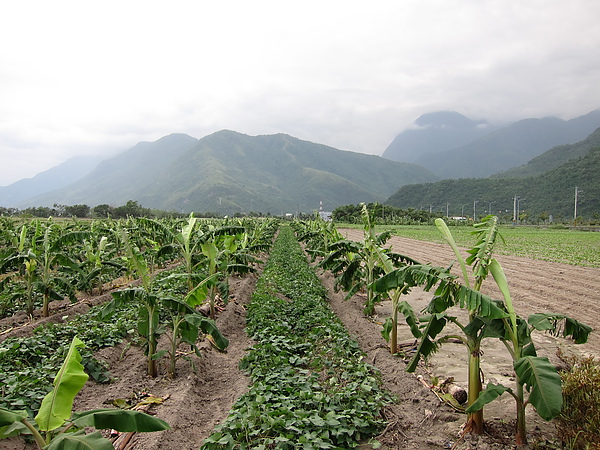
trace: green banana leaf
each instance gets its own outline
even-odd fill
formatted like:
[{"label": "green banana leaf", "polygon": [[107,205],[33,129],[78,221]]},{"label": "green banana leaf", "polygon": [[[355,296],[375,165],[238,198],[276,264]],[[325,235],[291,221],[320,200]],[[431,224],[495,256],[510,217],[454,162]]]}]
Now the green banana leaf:
[{"label": "green banana leaf", "polygon": [[11,411],[1,408],[0,409],[0,427],[4,427],[12,424],[26,418],[28,416],[26,411]]},{"label": "green banana leaf", "polygon": [[562,332],[563,337],[572,337],[577,345],[587,342],[589,334],[592,330],[591,327],[566,316],[562,314],[546,313],[537,313],[529,316],[528,321],[529,325],[540,331],[550,331],[552,334],[557,335],[560,329],[559,324],[564,321],[563,334]]},{"label": "green banana leaf", "polygon": [[70,419],[74,398],[84,385],[88,378],[81,363],[82,358],[77,349],[79,347],[84,347],[84,343],[76,337],[74,337],[65,360],[54,381],[54,389],[44,397],[39,411],[35,418],[35,420],[41,431],[51,431],[63,425],[66,421]]},{"label": "green banana leaf", "polygon": [[447,319],[445,314],[434,314],[429,317],[429,320],[422,334],[416,353],[406,369],[407,372],[414,372],[416,369],[420,358],[426,359],[431,354],[438,350],[439,345],[434,340],[436,336],[440,333],[447,323]]},{"label": "green banana leaf", "polygon": [[108,409],[98,409],[82,412],[74,412],[72,422],[79,427],[93,427],[97,429],[113,429],[122,432],[152,432],[170,429],[169,424],[158,418],[136,410]]},{"label": "green banana leaf", "polygon": [[488,383],[488,384],[484,390],[480,392],[478,397],[475,402],[474,402],[464,411],[469,414],[473,413],[483,408],[486,404],[490,403],[505,392],[512,392],[512,390],[502,385],[496,385],[492,383]]},{"label": "green banana leaf", "polygon": [[189,323],[201,329],[204,333],[209,334],[213,337],[216,345],[219,349],[224,350],[228,347],[229,340],[223,336],[217,327],[214,321],[198,314],[189,314],[185,316],[185,320]]},{"label": "green banana leaf", "polygon": [[113,444],[107,439],[103,437],[99,431],[97,431],[89,434],[75,433],[69,433],[61,434],[54,438],[49,445],[45,446],[43,450],[114,450]]},{"label": "green banana leaf", "polygon": [[538,413],[544,420],[549,421],[560,414],[562,406],[562,394],[561,379],[554,365],[545,357],[540,357],[526,356],[517,360],[514,364],[514,368],[518,377],[518,381],[530,392],[529,401],[535,408]]}]

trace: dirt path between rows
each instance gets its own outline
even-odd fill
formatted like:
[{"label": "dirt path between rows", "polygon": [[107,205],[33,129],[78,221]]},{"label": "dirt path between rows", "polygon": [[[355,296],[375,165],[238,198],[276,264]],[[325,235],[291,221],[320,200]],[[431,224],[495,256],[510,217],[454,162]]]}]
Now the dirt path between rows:
[{"label": "dirt path between rows", "polygon": [[[104,407],[114,399],[140,399],[145,393],[167,398],[163,404],[152,408],[150,412],[170,423],[171,430],[134,436],[126,449],[168,449],[187,450],[198,449],[217,424],[224,420],[236,399],[246,391],[249,380],[238,368],[239,362],[252,342],[244,333],[246,312],[258,275],[231,279],[231,299],[217,320],[217,324],[230,343],[227,353],[219,353],[208,345],[203,346],[204,358],[195,358],[196,372],[182,359],[178,365],[178,377],[173,380],[166,378],[163,366],[159,378],[151,379],[145,376],[145,358],[138,348],[122,345],[116,348],[103,350],[98,356],[110,363],[110,370],[115,379],[112,384],[100,385],[89,381],[76,399],[76,410]],[[320,277],[330,294],[330,305],[366,353],[366,361],[379,369],[385,388],[397,396],[398,402],[387,407],[383,413],[390,424],[379,438],[383,449],[439,449],[443,448],[470,449],[511,449],[514,441],[511,421],[514,416],[514,403],[508,398],[489,405],[485,414],[489,433],[479,438],[458,436],[466,417],[440,401],[415,375],[422,374],[426,383],[431,375],[454,376],[458,385],[465,382],[466,352],[462,346],[449,344],[436,354],[429,365],[420,367],[417,374],[405,373],[405,361],[390,354],[380,332],[382,322],[389,313],[389,304],[383,303],[377,307],[377,316],[373,321],[362,314],[363,298],[359,295],[345,302],[343,293],[333,292],[333,276],[329,273],[320,273]],[[499,259],[507,274],[517,310],[523,315],[539,311],[564,311],[577,319],[597,327],[600,293],[600,269],[588,269],[521,258],[500,256]],[[445,246],[394,237],[391,241],[394,250],[425,262],[446,266],[453,260],[453,254]],[[486,346],[481,366],[487,380],[511,384],[512,368],[502,346]],[[531,410],[527,425],[533,439],[542,436],[553,440],[553,425],[544,423]],[[573,347],[559,339],[542,335],[537,342],[547,355],[555,359],[556,347]],[[413,290],[408,299],[417,311],[429,301],[430,294]],[[28,450],[36,448],[19,440],[0,441],[0,448],[8,450]],[[579,351],[600,354],[600,337],[593,333],[589,343],[579,347]],[[406,324],[399,327],[400,342],[412,340]],[[345,237],[362,240],[361,230],[341,230]]]}]

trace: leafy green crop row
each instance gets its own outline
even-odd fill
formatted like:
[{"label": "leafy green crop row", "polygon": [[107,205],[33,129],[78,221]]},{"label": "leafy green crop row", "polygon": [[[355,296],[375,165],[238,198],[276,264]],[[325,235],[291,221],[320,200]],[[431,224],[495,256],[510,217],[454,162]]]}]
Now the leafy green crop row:
[{"label": "leafy green crop row", "polygon": [[65,324],[51,324],[38,328],[31,337],[9,338],[0,344],[0,386],[3,386],[0,398],[0,407],[11,409],[26,409],[31,415],[38,410],[43,398],[52,388],[52,377],[60,367],[65,356],[68,344],[76,336],[86,343],[86,348],[81,351],[83,359],[82,363],[88,372],[96,381],[103,382],[110,380],[106,365],[93,357],[93,352],[99,349],[116,345],[131,331],[135,328],[135,309],[122,309],[116,319],[110,322],[100,322],[99,317],[100,307],[95,307],[86,314],[77,317]]},{"label": "leafy green crop row", "polygon": [[227,420],[204,442],[203,449],[264,448],[304,448],[308,449],[353,448],[361,441],[377,433],[383,425],[379,412],[389,397],[381,388],[378,373],[362,361],[363,353],[326,304],[326,291],[307,262],[291,230],[284,226],[278,236],[262,276],[259,280],[248,313],[248,332],[257,343],[242,362],[242,368],[248,370],[252,379],[251,389],[236,402]]},{"label": "leafy green crop row", "polygon": [[[600,267],[600,233],[569,229],[565,229],[501,226],[501,232],[506,242],[498,242],[497,253],[499,254],[519,256],[548,261],[588,267]],[[412,226],[382,227],[378,226],[377,229],[383,228],[392,230],[395,235],[408,238],[432,242],[445,243],[434,226]],[[472,233],[472,227],[459,227],[452,227],[452,232],[458,244],[465,247],[471,247],[475,242]]]}]

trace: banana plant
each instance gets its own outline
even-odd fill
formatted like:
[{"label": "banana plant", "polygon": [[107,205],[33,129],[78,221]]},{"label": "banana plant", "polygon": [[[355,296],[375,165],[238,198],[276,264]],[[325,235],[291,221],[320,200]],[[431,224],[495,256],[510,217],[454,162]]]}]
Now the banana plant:
[{"label": "banana plant", "polygon": [[[422,286],[426,291],[437,285],[435,295],[425,310],[429,315],[420,319],[425,325],[422,331],[416,323],[411,306],[405,303],[407,321],[414,336],[420,339],[416,354],[407,367],[407,371],[414,371],[420,358],[429,356],[450,338],[458,339],[465,344],[469,354],[467,425],[465,429],[476,434],[483,432],[483,406],[508,391],[514,398],[517,404],[517,420],[516,443],[523,446],[526,442],[525,408],[530,402],[542,418],[549,420],[559,414],[561,409],[561,381],[556,369],[546,358],[537,357],[531,335],[532,330],[547,331],[557,333],[562,329],[564,337],[573,337],[576,343],[585,343],[591,328],[561,314],[533,314],[526,321],[518,317],[514,309],[505,275],[499,263],[492,257],[494,245],[497,238],[496,218],[488,215],[481,224],[476,224],[474,233],[479,236],[477,243],[469,252],[469,258],[463,260],[457,245],[442,219],[436,220],[436,224],[453,249],[461,267],[463,284],[446,269],[415,265],[396,270],[377,281],[375,288],[379,290],[391,290],[403,286]],[[506,346],[513,360],[517,381],[515,390],[499,385],[490,384],[483,390],[479,363],[482,343],[485,338],[499,338]],[[481,285],[490,273],[503,295],[504,301],[494,300],[480,292]],[[469,315],[468,323],[463,324],[455,317],[448,314],[446,310],[455,305],[467,310]],[[449,322],[457,325],[463,334],[438,336]],[[466,268],[469,263],[473,268],[475,280],[471,285]],[[525,387],[531,393],[526,401],[524,394]]]},{"label": "banana plant", "polygon": [[74,245],[78,244],[90,236],[90,232],[78,231],[64,232],[59,226],[49,221],[44,230],[40,221],[34,221],[32,229],[32,235],[29,239],[29,230],[26,224],[22,226],[17,248],[19,251],[3,261],[1,266],[3,271],[7,268],[14,267],[15,263],[21,263],[26,285],[27,299],[27,311],[30,316],[33,312],[35,291],[43,297],[43,316],[48,318],[49,312],[48,308],[50,300],[62,300],[66,295],[73,303],[77,300],[74,289],[65,274],[65,266],[72,264],[72,258],[66,250]]},{"label": "banana plant", "polygon": [[293,225],[297,235],[298,240],[306,243],[306,251],[314,261],[319,257],[326,257],[329,252],[329,248],[332,243],[337,242],[343,239],[342,235],[338,231],[333,222],[326,222],[322,220],[315,220],[307,222],[294,222]]},{"label": "banana plant", "polygon": [[122,432],[150,432],[166,430],[171,427],[164,421],[139,411],[114,409],[99,409],[82,412],[72,412],[74,398],[83,387],[88,378],[81,363],[82,358],[77,348],[84,347],[84,343],[74,336],[62,366],[55,377],[53,390],[43,399],[39,412],[31,423],[27,411],[13,411],[0,408],[0,439],[18,435],[31,435],[40,450],[71,450],[79,449],[102,450],[113,449],[112,443],[101,435],[100,430],[85,435],[85,427],[92,427],[98,429],[112,429]]},{"label": "banana plant", "polygon": [[[482,323],[487,323],[486,337],[499,338],[505,345],[512,359],[516,377],[515,389],[498,384],[489,383],[476,402],[470,405],[466,412],[471,413],[479,410],[507,391],[515,399],[517,414],[515,442],[519,446],[527,444],[525,413],[526,406],[531,403],[540,416],[548,422],[562,413],[562,393],[561,378],[555,366],[545,357],[537,356],[531,334],[534,330],[551,333],[557,335],[562,331],[562,336],[573,339],[576,344],[586,343],[592,328],[563,314],[539,313],[530,315],[526,321],[517,315],[514,308],[506,276],[498,260],[492,259],[489,266],[489,270],[502,294],[504,301],[503,306],[507,313],[508,318],[496,319],[481,318]],[[525,399],[525,388],[530,395]]]},{"label": "banana plant", "polygon": [[125,289],[111,293],[113,300],[106,304],[100,316],[105,320],[113,315],[118,306],[125,303],[135,302],[139,304],[137,329],[139,334],[145,342],[147,361],[147,374],[152,377],[157,377],[157,368],[155,356],[159,337],[163,330],[160,326],[159,316],[160,306],[160,297],[151,293],[150,282],[150,269],[147,262],[137,246],[131,242],[126,229],[121,229],[121,234],[127,255],[127,260],[131,268],[141,281],[141,287]]},{"label": "banana plant", "polygon": [[91,240],[84,240],[82,244],[83,248],[81,253],[77,259],[74,258],[63,261],[63,272],[70,274],[79,289],[84,291],[91,295],[95,287],[100,295],[102,292],[103,276],[106,272],[107,266],[118,272],[124,271],[125,267],[113,259],[114,251],[115,246],[109,241],[107,236],[102,236],[96,243]]},{"label": "banana plant", "polygon": [[[27,240],[28,227],[24,223],[18,233],[14,228],[8,226],[2,230],[4,237],[9,243],[9,249],[3,252],[0,262],[0,274],[5,275],[0,286],[5,286],[13,279],[22,279],[24,283],[26,313],[30,316],[32,315],[35,307],[35,301],[34,284],[37,280],[37,264],[36,255],[29,249],[25,251]],[[36,242],[35,237],[32,242]]]},{"label": "banana plant", "polygon": [[229,286],[227,280],[228,275],[234,273],[249,273],[255,270],[251,265],[252,262],[258,261],[250,256],[245,248],[240,251],[240,244],[244,239],[245,232],[238,227],[227,226],[211,230],[207,233],[207,237],[200,245],[203,258],[199,263],[205,265],[205,268],[211,281],[207,284],[208,290],[208,297],[210,312],[210,318],[214,320],[216,316],[216,295],[220,293],[225,302],[227,301]]},{"label": "banana plant", "polygon": [[375,228],[366,205],[362,203],[362,213],[364,233],[364,241],[358,242],[342,239],[332,243],[328,247],[329,254],[320,262],[319,266],[332,271],[336,278],[334,286],[336,290],[342,289],[347,292],[346,299],[350,298],[358,292],[364,289],[367,296],[364,307],[364,313],[369,316],[374,315],[376,303],[381,299],[381,294],[387,294],[387,292],[378,292],[373,289],[373,284],[376,279],[393,270],[397,265],[410,264],[416,264],[417,262],[408,257],[393,252],[383,247],[391,236],[391,232],[387,231],[379,234],[375,234]]},{"label": "banana plant", "polygon": [[202,357],[196,344],[200,331],[212,337],[211,341],[219,350],[224,351],[228,345],[228,341],[221,333],[213,320],[209,319],[198,313],[194,308],[197,305],[202,303],[207,294],[206,284],[211,280],[207,277],[193,289],[186,297],[184,301],[168,298],[161,299],[161,303],[164,309],[170,317],[171,321],[171,329],[169,335],[170,345],[169,349],[157,352],[156,358],[161,357],[163,354],[168,353],[170,362],[168,369],[168,373],[171,378],[176,377],[176,362],[178,358],[177,348],[182,344],[188,344],[197,356]]},{"label": "banana plant", "polygon": [[[475,246],[468,252],[470,256],[464,260],[452,236],[442,219],[437,219],[436,224],[454,251],[460,266],[464,284],[460,283],[457,277],[449,273],[449,269],[433,267],[429,265],[411,265],[390,271],[374,284],[374,289],[380,292],[390,291],[392,296],[397,296],[418,285],[428,291],[436,287],[434,297],[426,308],[427,316],[420,319],[425,325],[422,332],[419,328],[415,313],[407,302],[398,303],[398,306],[406,317],[412,333],[419,341],[417,352],[407,367],[407,371],[414,371],[420,359],[427,357],[438,349],[440,345],[452,338],[458,339],[465,344],[468,352],[468,405],[472,405],[477,399],[482,389],[480,369],[481,344],[486,332],[486,323],[480,319],[503,319],[509,315],[489,297],[482,294],[480,289],[489,272],[494,246],[498,235],[497,228],[497,219],[493,216],[487,216],[481,224],[476,224],[474,233],[478,235],[478,240]],[[483,434],[483,410],[470,411],[466,429],[475,434]],[[447,312],[455,304],[468,311],[468,320],[465,325],[456,317]],[[455,324],[463,334],[438,336],[449,322]],[[472,265],[475,279],[473,283],[469,280],[467,265]]]}]

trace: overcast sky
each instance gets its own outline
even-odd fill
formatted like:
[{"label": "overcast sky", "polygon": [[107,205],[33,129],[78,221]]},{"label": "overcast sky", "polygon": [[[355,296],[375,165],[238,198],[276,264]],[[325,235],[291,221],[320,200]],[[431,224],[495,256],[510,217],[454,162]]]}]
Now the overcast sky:
[{"label": "overcast sky", "polygon": [[142,1],[23,0],[2,2],[0,9],[0,186],[48,169],[77,154],[109,154],[129,148],[141,141],[153,141],[176,131],[199,138],[225,128],[252,135],[282,133],[342,149],[381,155],[387,146],[422,113],[452,109],[472,118],[500,122],[553,115],[567,120],[600,108],[600,2],[596,0],[398,0],[210,1],[206,0]]}]

